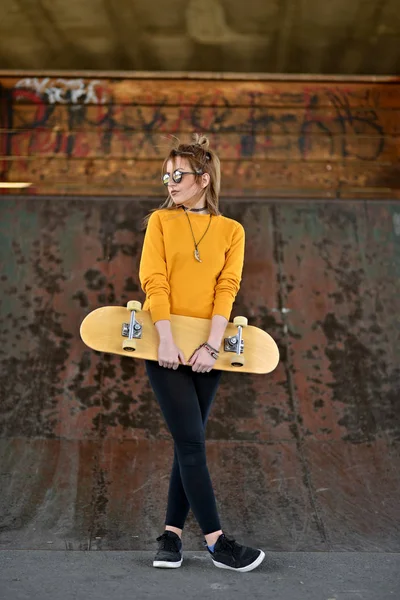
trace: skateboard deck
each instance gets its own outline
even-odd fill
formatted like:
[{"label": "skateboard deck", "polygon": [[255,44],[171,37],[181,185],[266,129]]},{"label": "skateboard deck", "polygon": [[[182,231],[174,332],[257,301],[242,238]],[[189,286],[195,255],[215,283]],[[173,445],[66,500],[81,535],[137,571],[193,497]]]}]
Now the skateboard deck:
[{"label": "skateboard deck", "polygon": [[[158,360],[157,354],[159,341],[158,334],[148,311],[142,310],[140,302],[130,301],[127,307],[119,306],[104,306],[89,313],[82,322],[79,332],[84,343],[93,350],[140,359]],[[221,344],[219,357],[213,367],[218,370],[264,374],[273,371],[279,362],[279,352],[276,343],[268,333],[254,326],[248,326],[246,317],[237,317],[234,322],[228,324]],[[186,361],[198,346],[207,340],[212,322],[207,319],[175,315],[171,315],[171,327],[175,343],[183,351]]]}]

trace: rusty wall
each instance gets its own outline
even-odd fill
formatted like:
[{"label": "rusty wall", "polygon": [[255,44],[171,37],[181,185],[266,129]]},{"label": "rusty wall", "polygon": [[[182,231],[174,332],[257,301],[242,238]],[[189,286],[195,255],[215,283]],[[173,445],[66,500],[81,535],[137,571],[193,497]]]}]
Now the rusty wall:
[{"label": "rusty wall", "polygon": [[36,73],[10,74],[4,71],[0,76],[0,166],[0,181],[33,183],[27,193],[41,195],[158,196],[162,193],[160,183],[160,164],[168,149],[170,135],[184,137],[194,131],[207,133],[222,160],[223,171],[222,192],[224,196],[238,197],[339,198],[400,198],[400,176],[398,167],[400,152],[400,77],[366,77],[360,78],[296,76],[243,76],[149,74],[145,75]]},{"label": "rusty wall", "polygon": [[[239,220],[248,231],[243,283],[233,313],[247,315],[251,323],[267,329],[279,343],[282,362],[269,377],[225,373],[208,426],[208,455],[224,529],[241,539],[272,550],[374,550],[399,551],[400,444],[399,373],[399,305],[400,207],[395,201],[267,201],[223,201],[224,214]],[[0,201],[1,254],[0,377],[1,411],[0,465],[1,473],[1,515],[0,548],[107,549],[151,549],[162,526],[172,455],[170,439],[139,360],[89,351],[79,339],[79,325],[88,312],[103,304],[123,304],[129,299],[142,298],[137,275],[142,241],[141,217],[161,200],[9,196]],[[194,519],[189,520],[185,548],[201,548],[201,537]]]}]

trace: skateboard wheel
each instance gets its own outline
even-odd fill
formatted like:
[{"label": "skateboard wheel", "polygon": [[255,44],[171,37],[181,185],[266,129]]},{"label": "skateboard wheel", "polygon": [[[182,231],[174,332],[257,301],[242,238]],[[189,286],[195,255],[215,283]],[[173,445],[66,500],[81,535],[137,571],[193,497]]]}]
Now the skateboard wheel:
[{"label": "skateboard wheel", "polygon": [[233,323],[236,326],[248,327],[248,320],[246,317],[240,316],[238,316],[234,318]]},{"label": "skateboard wheel", "polygon": [[142,305],[141,302],[133,300],[134,301],[129,301],[127,304],[127,309],[131,311],[139,311],[142,309]]},{"label": "skateboard wheel", "polygon": [[239,367],[244,366],[245,362],[245,359],[243,355],[235,355],[231,360],[231,366],[235,367]]},{"label": "skateboard wheel", "polygon": [[130,352],[134,352],[136,349],[136,341],[133,339],[124,339],[123,341],[122,348],[126,351]]}]

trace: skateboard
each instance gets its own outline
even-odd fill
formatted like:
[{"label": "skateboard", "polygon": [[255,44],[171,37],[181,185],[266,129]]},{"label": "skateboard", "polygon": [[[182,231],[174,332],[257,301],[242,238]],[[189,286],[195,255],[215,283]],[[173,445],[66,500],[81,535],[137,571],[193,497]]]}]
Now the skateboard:
[{"label": "skateboard", "polygon": [[[97,351],[141,359],[158,360],[157,356],[159,340],[157,331],[151,319],[150,311],[142,310],[141,302],[131,301],[125,306],[104,306],[89,313],[81,323],[80,334],[83,341],[90,348]],[[268,333],[254,326],[249,326],[246,317],[239,316],[228,324],[221,344],[219,356],[213,368],[219,370],[263,374],[273,371],[279,362],[279,352],[276,343]],[[175,343],[183,351],[186,361],[198,346],[207,340],[211,324],[210,319],[171,315],[171,328]]]}]

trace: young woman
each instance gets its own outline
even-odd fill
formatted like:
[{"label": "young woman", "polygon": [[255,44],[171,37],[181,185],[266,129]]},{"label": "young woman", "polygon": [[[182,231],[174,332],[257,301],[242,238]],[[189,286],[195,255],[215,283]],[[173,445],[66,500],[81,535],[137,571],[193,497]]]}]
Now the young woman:
[{"label": "young woman", "polygon": [[[221,215],[218,206],[220,183],[220,163],[216,154],[209,149],[208,138],[196,135],[192,144],[181,144],[170,152],[164,163],[162,180],[168,190],[168,197],[164,204],[150,215],[143,247],[139,275],[142,288],[146,295],[144,309],[149,310],[159,335],[158,361],[146,361],[147,374],[174,442],[174,459],[170,481],[164,534],[157,538],[159,548],[153,563],[155,567],[177,568],[182,565],[182,548],[181,537],[187,515],[191,507],[205,537],[205,543],[215,566],[240,571],[251,571],[263,561],[265,555],[263,551],[241,545],[225,536],[221,528],[212,485],[206,461],[205,438],[205,427],[222,372],[213,369],[241,280],[244,254],[244,229],[239,223]],[[174,341],[170,321],[170,313],[212,319],[208,337],[199,348],[193,349],[192,357],[185,357]]]}]

